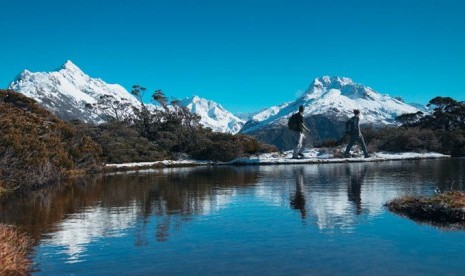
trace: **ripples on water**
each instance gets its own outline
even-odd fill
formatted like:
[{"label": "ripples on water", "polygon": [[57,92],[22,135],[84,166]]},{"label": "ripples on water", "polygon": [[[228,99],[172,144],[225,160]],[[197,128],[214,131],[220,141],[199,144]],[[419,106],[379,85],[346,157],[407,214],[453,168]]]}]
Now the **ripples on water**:
[{"label": "ripples on water", "polygon": [[23,197],[11,198],[1,202],[1,221],[19,226],[33,235],[37,242],[34,260],[39,273],[126,274],[158,273],[203,274],[227,273],[258,274],[268,273],[289,274],[416,274],[459,273],[465,269],[465,233],[445,231],[426,225],[421,225],[389,213],[382,204],[399,195],[431,195],[437,188],[443,190],[453,189],[464,190],[464,159],[365,163],[304,165],[195,168],[168,169],[127,174],[114,174]]}]

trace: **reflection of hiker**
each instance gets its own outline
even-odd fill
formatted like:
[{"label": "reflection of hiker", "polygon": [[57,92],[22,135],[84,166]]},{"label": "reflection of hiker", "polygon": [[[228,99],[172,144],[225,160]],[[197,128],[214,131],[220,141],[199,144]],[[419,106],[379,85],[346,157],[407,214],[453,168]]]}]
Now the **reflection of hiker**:
[{"label": "reflection of hiker", "polygon": [[349,201],[354,203],[355,205],[355,211],[357,215],[361,214],[362,210],[361,190],[362,182],[363,184],[363,179],[366,173],[366,166],[361,167],[354,164],[349,167],[346,172],[349,174],[350,178],[350,183],[349,181],[347,192]]},{"label": "reflection of hiker", "polygon": [[295,193],[293,197],[290,202],[291,207],[296,210],[299,210],[301,214],[301,218],[304,219],[306,218],[305,197],[304,190],[303,169],[304,168],[300,168],[296,175],[296,188]]},{"label": "reflection of hiker", "polygon": [[288,122],[288,126],[290,130],[294,133],[294,136],[298,137],[298,140],[293,152],[293,159],[296,159],[304,157],[303,152],[307,143],[307,138],[304,133],[304,130],[309,131],[309,130],[304,124],[304,116],[303,118],[304,106],[302,105],[300,106],[299,107],[299,112],[292,115],[289,120]]},{"label": "reflection of hiker", "polygon": [[346,133],[350,135],[350,139],[345,151],[344,156],[344,157],[348,158],[349,156],[350,151],[354,143],[357,142],[360,144],[364,153],[365,158],[366,158],[370,157],[367,150],[366,145],[360,130],[360,111],[358,110],[354,110],[354,116],[347,121],[346,124]]}]

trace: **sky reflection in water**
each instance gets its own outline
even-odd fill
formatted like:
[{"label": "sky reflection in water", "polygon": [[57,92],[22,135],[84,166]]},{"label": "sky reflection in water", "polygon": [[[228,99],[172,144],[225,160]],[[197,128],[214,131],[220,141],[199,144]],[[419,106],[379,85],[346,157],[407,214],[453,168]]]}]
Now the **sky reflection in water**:
[{"label": "sky reflection in water", "polygon": [[235,273],[348,274],[399,273],[457,273],[465,268],[461,255],[465,256],[465,233],[446,231],[430,226],[421,225],[388,212],[382,204],[395,197],[407,194],[432,194],[435,189],[464,189],[464,159],[368,163],[243,167],[196,168],[169,169],[135,174],[115,174],[32,196],[2,202],[1,220],[18,225],[38,239],[35,261],[39,273],[147,273],[151,272],[193,274]]}]

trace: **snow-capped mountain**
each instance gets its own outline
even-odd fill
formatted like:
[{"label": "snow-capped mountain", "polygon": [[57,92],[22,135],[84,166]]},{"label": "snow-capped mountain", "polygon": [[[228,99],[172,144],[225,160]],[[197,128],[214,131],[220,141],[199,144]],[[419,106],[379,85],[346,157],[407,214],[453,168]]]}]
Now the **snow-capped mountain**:
[{"label": "snow-capped mountain", "polygon": [[201,119],[200,123],[204,126],[208,127],[215,131],[219,132],[230,133],[234,134],[240,131],[245,121],[237,117],[223,107],[219,104],[213,101],[204,99],[197,96],[186,98],[180,101],[180,105],[187,107],[190,112],[199,115]]},{"label": "snow-capped mountain", "polygon": [[407,104],[400,100],[377,92],[371,88],[354,82],[350,78],[325,76],[320,78],[316,78],[305,92],[296,101],[286,103],[266,109],[258,113],[250,120],[246,123],[241,131],[242,133],[251,134],[267,142],[271,143],[283,148],[289,147],[281,143],[288,138],[279,137],[285,135],[283,129],[287,124],[288,118],[297,111],[301,104],[305,107],[304,115],[307,125],[311,126],[314,138],[319,139],[335,138],[341,135],[344,130],[342,127],[344,121],[353,115],[353,109],[361,109],[362,117],[361,123],[377,126],[394,124],[397,116],[406,113],[413,113],[418,111],[417,108]]},{"label": "snow-capped mountain", "polygon": [[[98,108],[88,108],[96,105],[102,98],[109,97],[113,102],[116,101],[126,106],[126,114],[118,114],[121,115],[128,115],[132,114],[132,107],[140,108],[140,102],[124,88],[117,84],[109,84],[98,78],[93,78],[84,73],[81,69],[70,61],[66,61],[60,68],[55,71],[49,72],[32,72],[25,70],[9,85],[9,89],[19,92],[35,100],[44,107],[52,112],[59,117],[65,120],[69,120],[78,119],[85,122],[89,122],[98,124],[104,122],[106,113],[112,116],[118,115],[110,112],[121,112],[121,110],[108,108],[103,112]],[[185,106],[191,111],[201,116],[201,124],[216,131],[231,133],[237,133],[241,128],[245,121],[238,118],[218,104],[195,96],[184,100],[180,103]],[[147,104],[148,108],[152,110],[157,108],[155,105]]]},{"label": "snow-capped mountain", "polygon": [[[99,110],[94,108],[90,109],[89,107],[96,104],[100,100],[102,96],[109,96],[112,100],[129,105],[129,106],[140,107],[140,102],[124,88],[117,84],[109,84],[98,78],[92,78],[86,74],[77,66],[68,60],[56,71],[48,72],[32,72],[25,70],[9,85],[9,89],[22,93],[26,96],[34,99],[44,107],[52,112],[59,117],[65,120],[79,119],[85,122],[100,123],[104,122],[103,113]],[[129,108],[127,112],[132,112]]]}]

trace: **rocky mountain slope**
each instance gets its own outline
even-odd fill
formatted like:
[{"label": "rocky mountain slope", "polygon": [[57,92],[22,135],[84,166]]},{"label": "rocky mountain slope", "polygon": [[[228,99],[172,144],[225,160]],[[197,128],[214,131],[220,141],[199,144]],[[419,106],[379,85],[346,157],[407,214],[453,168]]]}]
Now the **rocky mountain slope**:
[{"label": "rocky mountain slope", "polygon": [[353,115],[353,109],[359,109],[362,113],[362,124],[376,126],[395,124],[395,118],[404,113],[413,113],[419,110],[415,107],[405,103],[399,99],[381,94],[369,87],[354,82],[348,78],[323,76],[314,80],[308,89],[295,101],[268,108],[257,114],[243,126],[241,132],[255,136],[265,142],[273,144],[283,149],[288,149],[294,146],[287,127],[288,118],[297,111],[300,104],[306,108],[304,113],[306,124],[312,129],[311,137],[315,140],[336,139],[341,136],[344,130],[344,122]]},{"label": "rocky mountain slope", "polygon": [[180,101],[180,105],[187,107],[190,112],[200,115],[201,119],[200,123],[205,126],[210,128],[215,131],[219,132],[228,133],[235,133],[239,132],[245,122],[245,121],[237,117],[223,107],[219,104],[213,101],[198,97],[197,95],[192,97],[186,98]]},{"label": "rocky mountain slope", "polygon": [[[124,88],[117,84],[109,84],[98,78],[93,78],[86,74],[77,66],[72,61],[68,61],[55,71],[49,72],[32,72],[25,70],[9,85],[9,89],[19,92],[24,95],[34,99],[42,106],[64,120],[72,120],[77,119],[85,122],[98,124],[104,122],[107,115],[116,116],[115,112],[110,108],[103,112],[97,108],[88,108],[95,105],[104,98],[108,99],[119,104],[127,106],[126,114],[117,114],[120,115],[130,115],[132,112],[132,107],[140,108],[140,102]],[[201,116],[201,124],[215,131],[229,133],[238,133],[245,121],[235,116],[217,103],[195,96],[180,101],[180,104],[187,107],[190,111]],[[148,104],[150,109],[155,109],[155,106]]]},{"label": "rocky mountain slope", "polygon": [[87,106],[95,104],[100,100],[102,96],[109,96],[116,101],[136,107],[140,107],[140,102],[124,88],[117,84],[109,84],[98,78],[92,78],[86,74],[78,67],[70,61],[66,61],[58,70],[51,72],[32,72],[25,70],[9,85],[9,89],[19,92],[26,96],[35,99],[42,106],[55,114],[62,119],[67,120],[78,119],[85,122],[96,123],[101,123],[105,121],[102,112],[97,109],[89,109]]}]

